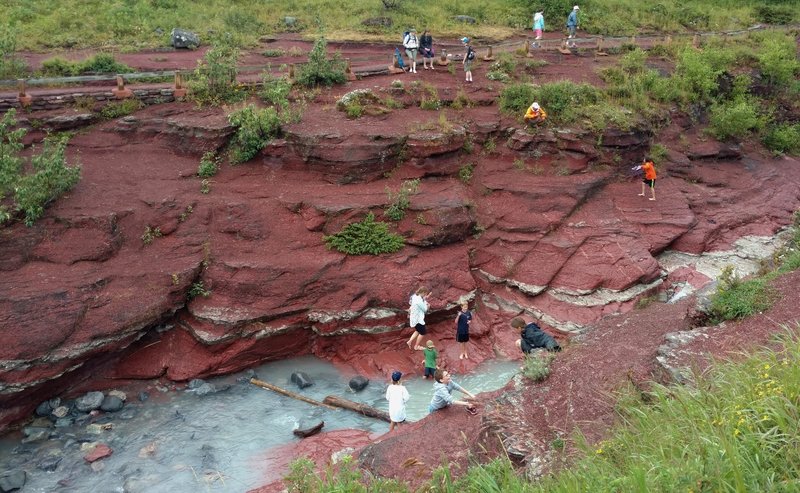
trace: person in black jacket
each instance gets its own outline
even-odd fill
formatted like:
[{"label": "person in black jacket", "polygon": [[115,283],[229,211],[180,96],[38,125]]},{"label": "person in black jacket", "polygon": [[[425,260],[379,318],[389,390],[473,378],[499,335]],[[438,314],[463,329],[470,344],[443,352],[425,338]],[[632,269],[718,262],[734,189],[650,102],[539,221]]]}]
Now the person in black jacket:
[{"label": "person in black jacket", "polygon": [[561,347],[553,337],[546,333],[534,322],[527,324],[522,317],[516,317],[511,322],[511,326],[519,330],[521,338],[516,341],[516,345],[527,355],[534,349],[539,348],[543,348],[549,351],[560,351]]}]

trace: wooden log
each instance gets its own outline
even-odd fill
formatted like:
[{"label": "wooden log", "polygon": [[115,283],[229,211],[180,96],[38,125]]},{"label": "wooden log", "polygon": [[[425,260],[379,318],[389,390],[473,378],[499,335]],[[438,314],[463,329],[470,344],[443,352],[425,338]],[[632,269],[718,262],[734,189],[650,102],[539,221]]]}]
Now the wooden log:
[{"label": "wooden log", "polygon": [[366,416],[380,419],[387,422],[391,421],[389,417],[388,412],[376,409],[366,404],[354,402],[340,397],[328,395],[323,401],[323,403],[345,409],[351,410]]},{"label": "wooden log", "polygon": [[286,396],[314,405],[323,407],[336,410],[338,408],[322,402],[317,401],[293,392],[284,389],[266,382],[251,377],[250,383]]},{"label": "wooden log", "polygon": [[324,421],[321,422],[314,426],[309,428],[303,429],[297,429],[293,430],[293,434],[299,437],[303,438],[311,436],[318,433],[324,426]]}]

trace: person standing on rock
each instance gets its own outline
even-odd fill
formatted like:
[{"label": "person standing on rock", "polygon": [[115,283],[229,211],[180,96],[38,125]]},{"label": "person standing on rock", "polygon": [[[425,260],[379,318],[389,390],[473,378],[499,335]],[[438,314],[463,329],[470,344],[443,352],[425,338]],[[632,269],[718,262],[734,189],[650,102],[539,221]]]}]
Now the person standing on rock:
[{"label": "person standing on rock", "polygon": [[391,376],[393,382],[388,387],[386,391],[385,398],[389,402],[390,432],[394,430],[401,423],[406,420],[406,404],[410,398],[408,391],[400,382],[403,374],[399,371],[394,371]]},{"label": "person standing on rock", "polygon": [[424,30],[422,35],[420,39],[420,46],[421,52],[423,59],[424,69],[434,69],[434,58],[435,54],[432,45],[432,37],[429,33],[428,30]]},{"label": "person standing on rock", "polygon": [[405,50],[410,62],[410,73],[417,73],[416,69],[417,51],[418,53],[419,44],[418,39],[416,35],[416,31],[413,27],[405,36],[403,40],[403,44],[405,48]]},{"label": "person standing on rock", "polygon": [[[454,404],[457,405],[465,406],[469,412],[474,414],[477,410],[471,401],[476,398],[474,395],[456,383],[452,381],[449,371],[437,370],[434,375],[435,382],[433,387],[434,393],[432,400],[429,406],[429,412],[431,413]],[[464,400],[457,400],[451,395],[454,389],[459,391],[467,396]]]},{"label": "person standing on rock", "polygon": [[543,348],[549,351],[554,352],[560,351],[561,347],[553,337],[543,331],[537,324],[532,322],[528,324],[520,317],[516,317],[510,323],[512,327],[520,331],[520,338],[515,341],[516,346],[521,349],[523,353],[527,355],[534,349],[539,348]]},{"label": "person standing on rock", "polygon": [[408,348],[413,349],[422,342],[422,338],[427,332],[425,324],[425,315],[429,308],[427,299],[431,294],[429,288],[422,286],[410,298],[409,316],[411,329],[415,329],[407,342]]},{"label": "person standing on rock", "polygon": [[456,340],[460,346],[460,352],[459,359],[468,359],[467,346],[469,339],[469,329],[472,318],[472,315],[468,308],[468,302],[461,302],[461,310],[457,315],[455,320],[456,330]]},{"label": "person standing on rock", "polygon": [[655,183],[657,176],[654,163],[650,157],[644,157],[642,165],[636,166],[632,169],[637,171],[642,170],[644,174],[642,182],[642,190],[639,196],[645,196],[646,187],[650,187],[651,193],[649,200],[654,201],[656,200],[655,195]]},{"label": "person standing on rock", "polygon": [[[568,31],[568,39],[572,39],[575,37],[578,26],[578,12],[580,9],[578,5],[575,5],[569,15],[566,24]],[[568,42],[568,45],[574,47],[575,45],[573,40],[570,45]]]},{"label": "person standing on rock", "polygon": [[470,39],[464,36],[461,40],[466,50],[464,57],[462,64],[463,63],[465,74],[465,81],[469,83],[473,83],[472,77],[472,73],[471,69],[475,56],[475,52],[469,43]]}]

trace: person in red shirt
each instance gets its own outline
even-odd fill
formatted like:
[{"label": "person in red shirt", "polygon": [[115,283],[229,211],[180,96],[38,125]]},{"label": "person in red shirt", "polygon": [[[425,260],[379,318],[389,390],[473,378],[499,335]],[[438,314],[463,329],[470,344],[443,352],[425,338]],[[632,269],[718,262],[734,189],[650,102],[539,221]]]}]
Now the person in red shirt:
[{"label": "person in red shirt", "polygon": [[635,170],[641,170],[645,173],[642,182],[642,191],[638,196],[645,196],[646,186],[649,186],[651,191],[651,196],[648,200],[654,201],[656,200],[655,193],[656,169],[655,171],[654,163],[650,157],[644,157],[642,165],[632,168]]}]

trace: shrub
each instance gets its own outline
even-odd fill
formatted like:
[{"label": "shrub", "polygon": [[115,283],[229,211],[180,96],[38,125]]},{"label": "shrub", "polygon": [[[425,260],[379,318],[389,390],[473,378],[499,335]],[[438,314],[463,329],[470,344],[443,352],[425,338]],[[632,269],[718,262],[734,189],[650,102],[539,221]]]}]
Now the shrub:
[{"label": "shrub", "polygon": [[475,163],[468,163],[462,166],[459,170],[458,176],[461,181],[465,184],[469,183],[474,173]]},{"label": "shrub", "polygon": [[144,107],[143,103],[137,99],[130,98],[119,102],[112,102],[105,105],[100,112],[101,116],[108,119],[112,119],[129,115]]},{"label": "shrub", "polygon": [[424,82],[421,87],[420,96],[420,108],[427,110],[439,110],[441,107],[441,101],[439,97],[438,91],[435,86]]},{"label": "shrub", "polygon": [[160,228],[156,227],[154,228],[149,225],[147,225],[141,238],[144,245],[148,245],[152,243],[155,238],[163,237],[162,231],[161,233]]},{"label": "shrub", "polygon": [[525,355],[522,373],[527,378],[535,382],[543,381],[549,376],[550,370],[550,365],[555,358],[555,355],[546,351],[538,351]]},{"label": "shrub", "polygon": [[775,5],[763,4],[755,6],[755,14],[758,20],[765,23],[783,25],[792,23],[795,17],[796,7],[794,8],[789,5]]},{"label": "shrub", "polygon": [[710,123],[710,131],[716,138],[722,140],[733,139],[740,140],[745,138],[753,132],[762,129],[765,123],[765,118],[758,114],[758,106],[752,101],[744,98],[740,98],[734,101],[717,104],[711,108]]},{"label": "shrub", "polygon": [[[65,152],[68,137],[64,136],[46,138],[40,153],[34,153],[30,159],[32,173],[23,174],[25,161],[19,154],[23,148],[22,140],[26,133],[25,129],[12,130],[16,126],[15,109],[9,109],[0,122],[0,202],[7,194],[14,193],[13,208],[24,215],[24,223],[30,227],[42,216],[47,205],[74,186],[80,178],[80,166],[67,166]],[[7,221],[11,218],[11,213],[4,207],[0,206],[0,223]]]},{"label": "shrub", "polygon": [[771,127],[766,134],[762,141],[765,147],[774,152],[792,154],[796,154],[800,153],[800,124],[780,124]]},{"label": "shrub", "polygon": [[27,66],[24,61],[16,55],[17,48],[16,37],[16,33],[9,27],[5,25],[0,25],[0,79],[14,79],[23,77],[27,70]]},{"label": "shrub", "polygon": [[527,84],[513,84],[504,88],[500,95],[500,110],[506,113],[517,116],[522,116],[534,100],[536,93],[534,86]]},{"label": "shrub", "polygon": [[379,105],[382,101],[369,89],[358,89],[345,94],[335,102],[338,110],[345,112],[348,118],[353,119],[359,118],[364,114],[365,106],[374,105]]},{"label": "shrub", "polygon": [[210,49],[206,51],[203,60],[198,62],[198,65],[188,83],[190,98],[200,105],[216,105],[241,101],[247,94],[237,85],[237,66],[239,55],[239,49],[232,37],[227,35],[217,37],[212,40]]},{"label": "shrub", "polygon": [[228,117],[229,122],[238,128],[230,143],[230,158],[232,165],[248,161],[257,155],[272,139],[281,129],[281,120],[275,108],[256,108],[253,104],[232,113]]},{"label": "shrub", "polygon": [[262,73],[262,87],[258,94],[262,101],[271,104],[277,108],[284,110],[288,108],[289,104],[289,96],[292,86],[291,82],[287,78],[281,77],[277,77],[271,74],[268,69]]},{"label": "shrub", "polygon": [[383,215],[393,221],[401,221],[405,216],[405,212],[410,204],[410,196],[418,191],[420,179],[405,180],[398,191],[394,193],[387,187],[386,191],[390,203]]},{"label": "shrub", "polygon": [[42,62],[42,71],[44,75],[58,77],[67,77],[93,73],[100,74],[115,74],[133,72],[132,68],[124,64],[117,62],[114,56],[108,53],[99,53],[80,62],[69,61],[59,57],[55,57]]},{"label": "shrub", "polygon": [[795,52],[795,44],[793,39],[771,37],[764,40],[757,55],[760,70],[763,77],[768,83],[774,86],[786,86],[792,81],[800,69],[800,62],[798,62]]},{"label": "shrub", "polygon": [[544,84],[536,92],[534,99],[539,101],[547,111],[551,119],[556,122],[567,123],[574,121],[579,115],[583,108],[598,103],[603,99],[601,91],[589,84],[577,84],[567,81]]},{"label": "shrub", "polygon": [[205,288],[203,281],[200,280],[193,283],[190,287],[187,293],[188,299],[193,299],[199,296],[206,297],[210,296],[211,290]]},{"label": "shrub", "polygon": [[199,164],[197,175],[202,178],[209,178],[213,176],[218,172],[221,159],[214,151],[209,151],[204,153]]},{"label": "shrub", "polygon": [[348,224],[338,233],[323,238],[329,249],[335,249],[340,252],[350,255],[376,255],[396,252],[403,248],[404,242],[402,236],[390,232],[387,223],[375,221],[373,213],[369,213],[362,222]]},{"label": "shrub", "polygon": [[767,278],[755,278],[744,280],[736,276],[732,266],[726,266],[719,277],[717,290],[711,298],[711,315],[717,321],[740,319],[766,310],[771,307],[775,294],[773,289],[769,287]]},{"label": "shrub", "polygon": [[342,84],[346,81],[345,70],[345,63],[341,58],[337,52],[330,61],[327,57],[327,42],[324,36],[319,36],[315,41],[314,45],[309,55],[308,62],[301,66],[297,75],[297,82],[306,87],[312,87],[322,85],[327,86],[331,86],[335,84]]}]

